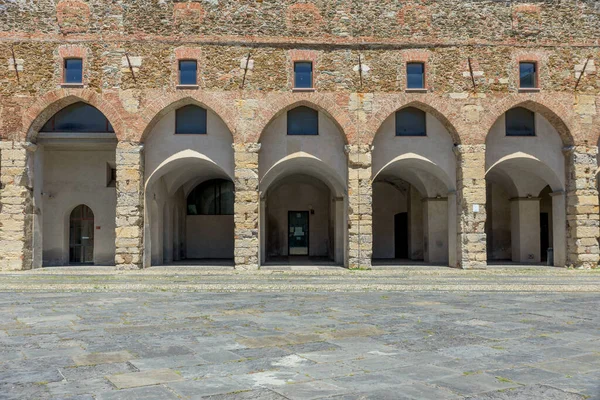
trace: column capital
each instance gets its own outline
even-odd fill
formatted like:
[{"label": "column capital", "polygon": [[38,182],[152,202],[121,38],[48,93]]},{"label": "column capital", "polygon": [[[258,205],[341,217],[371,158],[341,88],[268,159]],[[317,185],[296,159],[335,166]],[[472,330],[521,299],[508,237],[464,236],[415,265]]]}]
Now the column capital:
[{"label": "column capital", "polygon": [[458,154],[477,153],[484,153],[486,150],[486,144],[466,145],[458,144],[460,145],[455,145],[453,148],[454,153],[458,155]]},{"label": "column capital", "polygon": [[366,144],[348,144],[344,146],[344,152],[347,154],[365,154],[370,153],[374,150],[374,146]]},{"label": "column capital", "polygon": [[262,145],[261,143],[257,143],[251,142],[253,143],[232,143],[232,148],[233,148],[235,152],[257,153],[259,153],[260,150]]},{"label": "column capital", "polygon": [[137,152],[143,152],[145,145],[142,143],[137,142],[119,141],[117,144],[117,149],[122,151]]}]

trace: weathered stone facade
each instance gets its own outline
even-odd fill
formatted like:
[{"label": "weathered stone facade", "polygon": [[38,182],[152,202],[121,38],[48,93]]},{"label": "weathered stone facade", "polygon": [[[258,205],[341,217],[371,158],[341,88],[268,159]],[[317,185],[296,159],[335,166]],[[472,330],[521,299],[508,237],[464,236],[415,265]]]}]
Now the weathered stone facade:
[{"label": "weathered stone facade", "polygon": [[[600,80],[595,67],[600,53],[596,42],[600,34],[600,7],[593,0],[512,2],[456,0],[356,1],[345,0],[233,2],[136,0],[108,2],[97,0],[42,0],[33,2],[11,2],[0,6],[0,52],[5,58],[0,73],[0,205],[0,266],[3,270],[28,269],[33,265],[33,205],[28,150],[44,122],[64,106],[80,100],[99,109],[110,120],[119,141],[116,152],[117,170],[116,265],[122,268],[140,268],[144,258],[144,168],[142,147],[150,126],[173,104],[198,103],[217,114],[233,134],[235,165],[235,262],[239,268],[256,269],[260,264],[258,152],[261,134],[274,117],[298,105],[308,105],[327,115],[344,134],[348,159],[347,204],[347,265],[351,268],[370,268],[372,249],[372,175],[371,144],[382,123],[398,109],[412,105],[436,117],[452,136],[457,163],[456,193],[457,217],[456,260],[460,268],[481,268],[486,266],[486,138],[494,123],[513,107],[526,107],[547,119],[562,138],[569,173],[565,178],[568,266],[595,268],[599,260],[599,217],[597,188]],[[314,92],[293,92],[293,61],[310,59],[314,64]],[[540,88],[528,91],[518,90],[518,61],[538,62]],[[198,60],[198,88],[177,88],[177,59]],[[426,91],[406,91],[406,62],[426,62]],[[83,85],[71,86],[62,84],[64,58],[81,57],[84,65]]]}]

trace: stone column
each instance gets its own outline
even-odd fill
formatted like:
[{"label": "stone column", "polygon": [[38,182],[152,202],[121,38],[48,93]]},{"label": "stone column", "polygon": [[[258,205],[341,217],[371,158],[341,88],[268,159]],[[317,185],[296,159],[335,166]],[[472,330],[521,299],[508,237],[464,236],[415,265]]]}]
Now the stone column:
[{"label": "stone column", "polygon": [[540,246],[540,198],[512,198],[511,203],[511,242],[512,258],[513,262],[526,263],[538,263],[541,261]]},{"label": "stone column", "polygon": [[143,243],[144,221],[144,170],[143,145],[127,142],[119,142],[116,151],[116,167],[117,171],[116,186],[117,200],[116,213],[115,266],[120,269],[135,269],[143,267],[143,257],[144,247]]},{"label": "stone column", "polygon": [[569,173],[567,183],[567,266],[571,267],[588,269],[597,267],[599,260],[599,252],[598,239],[600,235],[599,222],[599,202],[596,181],[598,147],[594,146],[572,146],[566,151]]},{"label": "stone column", "polygon": [[485,227],[486,215],[485,145],[459,145],[454,148],[457,156],[457,189],[456,193],[457,213],[457,267],[465,269],[480,268],[485,268],[487,263]]},{"label": "stone column", "polygon": [[371,179],[372,157],[372,151],[370,145],[346,145],[345,150],[348,155],[348,223],[349,233],[348,240],[349,244],[348,257],[348,268],[353,269],[361,268],[366,269],[371,268],[372,248],[372,186]]},{"label": "stone column", "polygon": [[235,202],[234,206],[235,242],[235,269],[250,270],[255,270],[259,268],[260,244],[259,236],[260,204],[258,164],[258,153],[261,147],[260,143],[234,143],[235,171]]},{"label": "stone column", "polygon": [[448,210],[447,214],[448,220],[448,265],[451,267],[457,267],[457,246],[457,212],[456,193],[451,191],[448,195]]},{"label": "stone column", "polygon": [[553,244],[552,242],[554,261],[554,266],[560,267],[564,267],[566,263],[567,252],[566,247],[566,200],[564,191],[560,191],[549,194],[552,198],[552,221],[551,221],[553,228]]},{"label": "stone column", "polygon": [[33,192],[30,182],[28,163],[28,147],[34,150],[35,146],[28,143],[7,141],[0,141],[0,257],[0,270],[26,270],[32,268],[33,256]]}]

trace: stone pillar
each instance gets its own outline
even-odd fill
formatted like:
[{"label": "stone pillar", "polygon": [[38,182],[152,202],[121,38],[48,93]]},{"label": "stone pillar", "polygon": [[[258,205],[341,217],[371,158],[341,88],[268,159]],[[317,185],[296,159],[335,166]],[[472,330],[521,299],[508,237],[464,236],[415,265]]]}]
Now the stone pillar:
[{"label": "stone pillar", "polygon": [[540,198],[513,198],[511,201],[511,239],[512,261],[522,263],[539,263],[541,260],[540,247]]},{"label": "stone pillar", "polygon": [[424,261],[428,263],[441,263],[448,264],[448,202],[446,198],[423,198],[424,244]]},{"label": "stone pillar", "polygon": [[34,145],[22,142],[0,141],[0,257],[0,270],[26,270],[32,268],[33,256],[33,192],[30,182],[28,163],[29,163],[28,148],[35,149]]},{"label": "stone pillar", "polygon": [[348,145],[344,148],[348,156],[348,226],[349,230],[348,243],[348,267],[351,269],[367,269],[371,268],[372,249],[372,185],[371,181],[372,155],[372,151],[370,145]]},{"label": "stone pillar", "polygon": [[553,244],[552,242],[554,261],[554,266],[560,267],[564,267],[566,264],[567,251],[566,244],[566,198],[564,191],[550,193],[552,200],[552,221],[551,221],[553,228]]},{"label": "stone pillar", "polygon": [[235,242],[235,268],[246,270],[255,270],[259,268],[260,245],[259,235],[260,203],[258,165],[258,153],[261,147],[260,143],[234,143],[235,171],[235,202],[234,206]]},{"label": "stone pillar", "polygon": [[485,145],[459,145],[454,148],[457,156],[457,189],[456,193],[457,213],[457,267],[465,269],[480,268],[485,268],[487,263],[485,227],[486,215]]},{"label": "stone pillar", "polygon": [[457,212],[456,193],[451,191],[448,195],[448,210],[447,214],[448,220],[448,265],[451,267],[457,267],[457,250]]},{"label": "stone pillar", "polygon": [[144,248],[143,244],[144,220],[144,174],[143,145],[127,142],[119,142],[116,151],[116,167],[117,171],[116,186],[117,200],[116,213],[115,266],[120,269],[134,269],[143,267],[143,256]]},{"label": "stone pillar", "polygon": [[588,269],[597,267],[599,260],[599,252],[598,239],[600,235],[599,222],[599,202],[596,181],[598,147],[594,146],[573,146],[566,151],[569,172],[567,184],[567,266],[571,267]]}]

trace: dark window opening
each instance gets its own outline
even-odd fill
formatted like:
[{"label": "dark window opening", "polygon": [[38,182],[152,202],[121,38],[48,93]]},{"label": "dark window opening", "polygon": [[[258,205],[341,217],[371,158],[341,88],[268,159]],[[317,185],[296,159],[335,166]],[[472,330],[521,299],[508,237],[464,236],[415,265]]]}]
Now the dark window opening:
[{"label": "dark window opening", "polygon": [[188,195],[187,202],[187,215],[233,215],[234,211],[234,186],[232,181],[221,179],[215,179],[204,182],[199,185]]},{"label": "dark window opening", "polygon": [[83,74],[82,67],[83,69],[82,59],[64,59],[64,82],[67,83],[75,83],[75,84],[83,82]]},{"label": "dark window opening", "polygon": [[179,85],[197,85],[197,61],[193,60],[180,60],[179,63]]},{"label": "dark window opening", "polygon": [[506,136],[535,136],[535,113],[527,109],[520,107],[519,107],[508,110],[505,115],[506,127]]},{"label": "dark window opening", "polygon": [[187,105],[176,110],[176,121],[175,134],[207,134],[207,113],[206,109],[193,105]]},{"label": "dark window opening", "polygon": [[425,87],[425,65],[422,63],[407,63],[407,88],[412,89],[421,89]]},{"label": "dark window opening", "polygon": [[78,102],[64,108],[58,112],[42,127],[41,132],[66,132],[89,133],[114,133],[113,128],[107,118],[96,108],[86,103]]},{"label": "dark window opening", "polygon": [[520,74],[520,88],[537,88],[537,68],[536,63],[527,62],[523,62],[519,64]]},{"label": "dark window opening", "polygon": [[301,106],[288,111],[287,116],[287,135],[318,135],[318,111],[305,106]]},{"label": "dark window opening", "polygon": [[419,109],[412,107],[408,107],[396,112],[396,136],[426,136],[426,113]]},{"label": "dark window opening", "polygon": [[313,88],[313,79],[312,75],[313,71],[313,66],[312,62],[294,62],[294,88]]},{"label": "dark window opening", "polygon": [[107,164],[107,180],[106,178],[107,183],[107,187],[116,187],[116,176],[117,170],[109,164]]}]

